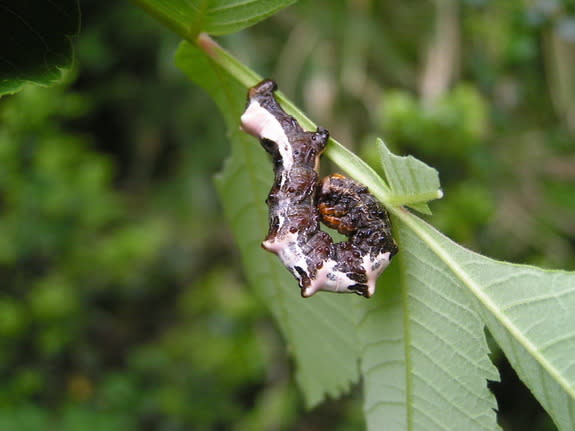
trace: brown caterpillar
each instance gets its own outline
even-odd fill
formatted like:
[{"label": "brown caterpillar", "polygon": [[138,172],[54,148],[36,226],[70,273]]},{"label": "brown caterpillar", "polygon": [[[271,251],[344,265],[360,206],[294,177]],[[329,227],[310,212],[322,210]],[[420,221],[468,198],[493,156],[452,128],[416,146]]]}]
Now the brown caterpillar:
[{"label": "brown caterpillar", "polygon": [[[266,202],[269,208],[269,232],[262,244],[263,248],[278,255],[282,262],[298,281],[303,297],[309,297],[319,290],[338,292],[353,292],[369,298],[375,291],[376,279],[399,249],[391,235],[391,225],[387,212],[366,187],[346,177],[336,174],[319,181],[319,160],[328,142],[329,132],[319,127],[315,132],[305,132],[298,122],[281,108],[274,96],[277,86],[273,80],[265,80],[249,89],[246,111],[241,115],[241,126],[243,130],[259,139],[264,149],[272,156],[275,178]],[[320,230],[320,221],[348,237],[347,242],[334,243],[329,234]]]}]

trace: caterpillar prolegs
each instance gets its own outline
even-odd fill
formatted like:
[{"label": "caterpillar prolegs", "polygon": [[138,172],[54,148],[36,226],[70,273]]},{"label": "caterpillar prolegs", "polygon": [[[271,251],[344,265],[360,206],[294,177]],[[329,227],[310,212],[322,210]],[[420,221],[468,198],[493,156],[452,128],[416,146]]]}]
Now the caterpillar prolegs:
[{"label": "caterpillar prolegs", "polygon": [[[329,132],[320,127],[314,132],[304,131],[297,121],[283,110],[274,97],[277,86],[273,80],[266,80],[249,89],[246,109],[241,118],[241,126],[244,131],[258,138],[262,146],[272,156],[275,179],[266,201],[269,208],[269,232],[262,244],[263,248],[278,255],[282,262],[298,281],[302,297],[308,297],[320,290],[336,292],[353,292],[369,298],[375,291],[376,280],[399,249],[391,235],[391,225],[387,212],[366,187],[337,173],[319,181],[319,160],[328,142]],[[347,241],[334,243],[330,235],[320,229],[320,221],[347,237]]]}]

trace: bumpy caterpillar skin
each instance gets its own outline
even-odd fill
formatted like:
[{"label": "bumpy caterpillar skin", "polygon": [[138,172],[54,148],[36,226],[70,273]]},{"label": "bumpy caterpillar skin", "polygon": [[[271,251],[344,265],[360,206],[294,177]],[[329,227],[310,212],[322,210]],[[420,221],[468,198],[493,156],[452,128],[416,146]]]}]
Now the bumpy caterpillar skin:
[{"label": "bumpy caterpillar skin", "polygon": [[[243,130],[259,139],[264,149],[272,156],[275,178],[266,202],[269,208],[269,232],[262,244],[263,248],[278,255],[282,262],[298,281],[303,297],[308,297],[320,290],[336,292],[354,292],[365,297],[374,295],[376,278],[388,265],[397,248],[392,236],[389,218],[386,211],[368,191],[366,187],[340,175],[332,175],[319,182],[319,160],[327,144],[329,132],[319,127],[315,132],[305,132],[296,120],[285,112],[276,101],[273,93],[278,89],[274,81],[266,80],[249,89],[246,109],[241,118],[241,125]],[[327,233],[320,230],[320,221],[348,237],[347,242],[335,243]]]}]

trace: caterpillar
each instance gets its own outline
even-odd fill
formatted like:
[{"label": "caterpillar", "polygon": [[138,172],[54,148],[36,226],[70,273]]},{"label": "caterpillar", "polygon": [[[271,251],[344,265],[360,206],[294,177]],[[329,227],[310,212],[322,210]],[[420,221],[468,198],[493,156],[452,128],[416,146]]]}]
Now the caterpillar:
[{"label": "caterpillar", "polygon": [[[248,90],[246,109],[241,116],[241,129],[258,138],[262,146],[271,156],[273,164],[274,181],[266,201],[269,209],[269,231],[261,245],[264,249],[277,255],[285,266],[297,280],[303,297],[309,297],[321,290],[336,292],[352,292],[365,297],[374,295],[376,279],[388,265],[398,248],[391,234],[391,224],[387,212],[366,187],[340,174],[334,174],[319,181],[320,158],[326,147],[330,133],[325,129],[318,127],[316,131],[304,131],[298,122],[281,108],[274,95],[278,85],[273,80],[265,80]],[[320,230],[320,222],[346,236],[347,241],[335,243],[328,233]]]}]

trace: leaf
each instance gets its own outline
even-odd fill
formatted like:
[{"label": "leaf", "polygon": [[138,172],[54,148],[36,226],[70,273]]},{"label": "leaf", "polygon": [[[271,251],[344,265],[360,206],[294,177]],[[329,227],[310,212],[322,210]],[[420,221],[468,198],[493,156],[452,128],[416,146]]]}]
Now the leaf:
[{"label": "leaf", "polygon": [[381,139],[378,138],[377,143],[381,158],[383,167],[387,181],[391,189],[391,193],[387,201],[390,205],[407,205],[414,209],[425,214],[432,214],[426,202],[433,199],[440,199],[443,195],[440,186],[438,174],[434,168],[430,167],[421,161],[411,156],[402,157],[392,154]]},{"label": "leaf", "polygon": [[78,33],[79,25],[79,8],[76,0],[64,0],[55,2],[4,1],[0,5],[0,41],[1,45],[0,54],[0,95],[17,93],[28,81],[41,85],[52,85],[62,80],[62,69],[69,67],[73,59],[73,54],[70,38]]},{"label": "leaf", "polygon": [[385,277],[396,276],[385,284],[381,283],[375,296],[366,303],[360,304],[358,311],[359,317],[357,330],[362,353],[361,364],[361,373],[363,377],[364,395],[364,410],[368,430],[407,430],[407,414],[406,373],[404,323],[404,315],[402,303],[402,293],[399,276],[399,269],[393,265],[385,271]]},{"label": "leaf", "polygon": [[177,51],[176,64],[193,80],[197,82],[213,97],[221,108],[225,108],[224,115],[231,134],[232,154],[223,171],[215,180],[224,208],[225,214],[240,250],[247,279],[272,311],[286,338],[289,348],[296,360],[297,380],[304,393],[307,404],[312,406],[320,402],[327,395],[336,397],[348,390],[350,385],[358,380],[358,357],[352,301],[363,299],[340,295],[317,295],[306,300],[301,299],[297,282],[283,267],[278,259],[261,248],[260,244],[266,233],[267,225],[267,209],[264,202],[272,180],[272,168],[269,160],[257,141],[239,130],[239,116],[245,105],[245,87],[240,86],[234,79],[218,68],[198,49],[184,42]]},{"label": "leaf", "polygon": [[164,22],[177,33],[184,38],[192,41],[202,32],[214,35],[222,35],[232,33],[251,26],[291,4],[297,0],[166,0],[133,0],[138,4],[160,20]]},{"label": "leaf", "polygon": [[[498,375],[490,360],[483,329],[486,325],[524,381],[548,412],[561,430],[575,430],[575,274],[495,261],[459,246],[402,207],[389,207],[401,250],[390,270],[383,275],[378,293],[372,302],[349,296],[321,294],[306,300],[299,299],[295,283],[276,259],[260,250],[259,245],[267,223],[265,207],[261,205],[271,181],[271,168],[258,144],[238,132],[239,116],[245,104],[245,85],[255,84],[256,75],[228,54],[215,50],[213,44],[201,43],[208,55],[184,43],[178,52],[178,65],[209,92],[223,110],[231,134],[232,156],[218,180],[219,193],[224,202],[224,209],[240,248],[248,279],[270,306],[296,360],[298,381],[310,406],[327,394],[335,396],[357,379],[355,360],[360,358],[365,390],[365,413],[369,430],[392,429],[422,430],[431,429],[497,430],[494,399],[486,387],[487,380],[498,380]],[[384,155],[391,191],[381,179],[374,178],[363,162],[357,158],[346,164],[336,143],[332,141],[328,155],[335,158],[355,178],[359,177],[377,197],[390,198],[399,187],[408,195],[434,189],[431,169],[413,159]],[[308,130],[310,121],[289,104],[284,105]],[[400,273],[400,281],[389,283],[395,267]],[[406,170],[417,180],[406,181],[399,173]]]},{"label": "leaf", "polygon": [[447,267],[435,254],[433,250],[404,223],[394,223],[395,232],[399,240],[402,283],[393,299],[375,306],[375,311],[367,310],[358,331],[362,338],[365,354],[362,359],[362,370],[365,388],[365,414],[369,430],[392,429],[423,430],[492,430],[496,428],[495,401],[486,384],[486,379],[498,380],[498,373],[487,357],[489,353],[483,331],[483,323],[477,311],[472,307],[465,291]]},{"label": "leaf", "polygon": [[[408,422],[416,429],[428,429],[422,424],[429,423],[431,413],[436,420],[449,417],[449,426],[438,422],[429,429],[493,429],[488,414],[493,397],[486,396],[483,379],[495,380],[497,376],[487,360],[487,348],[482,336],[482,326],[484,322],[515,369],[561,430],[575,429],[575,314],[575,274],[495,261],[461,247],[418,218],[406,212],[394,210],[395,215],[400,218],[400,239],[402,267],[404,274],[404,298],[406,354],[406,383]],[[369,385],[376,384],[369,378]],[[453,419],[460,416],[460,423]]]}]

